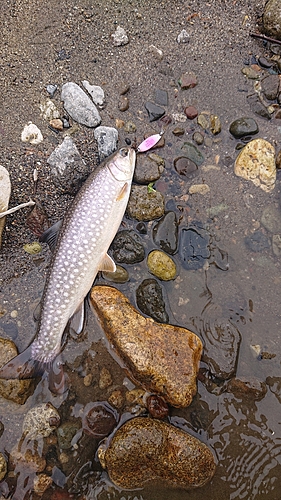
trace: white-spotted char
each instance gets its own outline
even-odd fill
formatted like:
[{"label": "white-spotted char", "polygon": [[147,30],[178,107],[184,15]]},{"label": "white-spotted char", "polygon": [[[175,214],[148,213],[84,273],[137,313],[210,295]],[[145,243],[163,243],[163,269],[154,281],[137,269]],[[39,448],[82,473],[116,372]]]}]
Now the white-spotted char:
[{"label": "white-spotted char", "polygon": [[61,350],[62,337],[68,321],[76,316],[81,318],[84,300],[92,285],[99,270],[115,271],[116,267],[113,261],[107,253],[109,247],[117,232],[123,217],[128,202],[135,164],[136,154],[132,148],[122,148],[104,161],[89,177],[80,190],[69,209],[63,221],[58,237],[43,295],[41,313],[38,324],[38,329],[35,339],[25,351],[5,365],[0,371],[0,378],[30,378],[40,365],[51,365]]}]

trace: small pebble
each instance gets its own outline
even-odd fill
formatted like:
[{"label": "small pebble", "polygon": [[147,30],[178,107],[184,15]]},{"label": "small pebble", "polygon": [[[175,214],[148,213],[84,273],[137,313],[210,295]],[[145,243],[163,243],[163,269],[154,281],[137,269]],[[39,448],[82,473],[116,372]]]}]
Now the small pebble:
[{"label": "small pebble", "polygon": [[195,132],[192,137],[193,139],[196,143],[196,144],[201,145],[203,144],[204,140],[204,136],[199,132]]},{"label": "small pebble", "polygon": [[57,130],[62,131],[64,127],[63,124],[62,120],[58,118],[56,119],[52,119],[49,123],[51,127]]},{"label": "small pebble", "polygon": [[122,95],[119,99],[118,105],[118,109],[123,112],[127,110],[128,110],[129,106],[129,99],[127,97],[123,96]]},{"label": "small pebble", "polygon": [[193,106],[188,106],[190,107],[186,107],[184,111],[188,119],[192,120],[198,116],[198,110]]},{"label": "small pebble", "polygon": [[56,91],[58,87],[57,85],[48,84],[46,87],[46,89],[51,99],[52,98],[53,98]]},{"label": "small pebble", "polygon": [[172,132],[175,136],[180,136],[184,134],[184,129],[180,127],[176,127]]}]

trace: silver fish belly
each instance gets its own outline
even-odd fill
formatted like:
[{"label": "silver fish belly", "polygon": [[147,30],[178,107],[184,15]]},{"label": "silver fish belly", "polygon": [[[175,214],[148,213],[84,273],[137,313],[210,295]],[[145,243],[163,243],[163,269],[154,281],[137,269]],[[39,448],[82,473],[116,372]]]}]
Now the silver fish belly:
[{"label": "silver fish belly", "polygon": [[[115,270],[115,264],[108,255],[107,251],[121,223],[128,201],[135,164],[136,154],[132,148],[123,148],[102,163],[89,177],[80,190],[65,217],[59,235],[55,251],[51,263],[43,295],[42,306],[36,337],[28,348],[29,355],[34,361],[45,364],[50,364],[60,352],[63,333],[69,320],[83,304],[84,299],[89,291],[99,270]],[[6,365],[0,370],[0,378],[27,378],[31,375],[27,367],[20,374],[20,367],[14,363],[15,373],[13,377],[13,362],[18,358],[23,359],[23,353]]]}]

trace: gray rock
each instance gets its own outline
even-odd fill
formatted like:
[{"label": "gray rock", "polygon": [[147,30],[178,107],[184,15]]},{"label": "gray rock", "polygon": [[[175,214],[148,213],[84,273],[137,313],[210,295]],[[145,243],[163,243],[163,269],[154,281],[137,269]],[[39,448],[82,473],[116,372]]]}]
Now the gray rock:
[{"label": "gray rock", "polygon": [[263,15],[263,23],[264,29],[267,35],[281,40],[281,5],[280,0],[269,0],[266,5]]},{"label": "gray rock", "polygon": [[83,80],[85,81],[82,81],[82,84],[89,94],[90,94],[93,101],[96,105],[98,105],[102,106],[104,102],[104,97],[105,95],[103,90],[100,86],[90,85],[90,84],[87,80]]},{"label": "gray rock", "polygon": [[64,102],[64,107],[68,114],[76,121],[81,124],[85,125],[89,127],[95,127],[100,124],[101,120],[99,113],[95,105],[87,95],[75,82],[69,82],[63,85],[61,94],[61,98]]},{"label": "gray rock", "polygon": [[247,95],[247,99],[249,104],[252,111],[258,115],[269,120],[271,119],[271,116],[266,107],[260,100],[258,95],[257,94],[253,94],[248,96]]},{"label": "gray rock", "polygon": [[165,110],[159,106],[149,101],[145,103],[145,107],[148,113],[150,122],[157,120],[162,117],[165,114]]},{"label": "gray rock", "polygon": [[76,194],[87,177],[89,176],[90,170],[81,157],[79,152],[71,137],[66,136],[62,144],[52,152],[47,161],[52,168],[52,173],[54,177],[54,182],[63,193]]},{"label": "gray rock", "polygon": [[188,43],[190,40],[190,36],[186,30],[184,28],[179,34],[177,38],[177,42],[180,43]]},{"label": "gray rock", "polygon": [[139,308],[143,313],[151,317],[156,321],[162,323],[168,323],[169,319],[168,315],[165,309],[165,303],[163,297],[162,289],[159,283],[154,279],[145,279],[139,286],[136,291],[136,301]]},{"label": "gray rock", "polygon": [[258,126],[256,122],[253,118],[246,117],[242,117],[232,122],[229,128],[230,133],[236,138],[240,138],[248,135],[252,135],[257,134],[259,130]]},{"label": "gray rock", "polygon": [[163,164],[159,164],[148,157],[144,156],[138,156],[135,170],[134,174],[134,178],[135,182],[142,184],[147,184],[155,181],[159,179],[164,170]]},{"label": "gray rock", "polygon": [[53,98],[56,91],[58,87],[57,85],[49,84],[46,87],[46,89],[51,99],[52,98]]},{"label": "gray rock", "polygon": [[116,32],[111,35],[113,44],[115,46],[121,46],[125,45],[129,43],[129,39],[123,27],[117,26]]},{"label": "gray rock", "polygon": [[140,186],[134,185],[131,190],[131,194],[129,200],[127,208],[127,212],[128,216],[139,221],[146,221],[153,220],[159,218],[164,215],[165,204],[164,201],[164,197],[161,192],[153,191],[149,191],[147,186]]},{"label": "gray rock", "polygon": [[98,145],[98,149],[100,160],[101,162],[105,158],[112,154],[117,148],[118,135],[118,131],[112,127],[101,126],[96,128],[94,132],[95,139],[97,140]]}]

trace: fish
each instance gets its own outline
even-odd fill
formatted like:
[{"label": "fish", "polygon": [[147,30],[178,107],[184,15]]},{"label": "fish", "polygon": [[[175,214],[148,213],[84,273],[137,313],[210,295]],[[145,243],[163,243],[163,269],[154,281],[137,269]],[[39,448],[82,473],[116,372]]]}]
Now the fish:
[{"label": "fish", "polygon": [[136,159],[136,151],[129,147],[124,147],[106,159],[92,172],[79,191],[67,212],[62,222],[57,223],[58,233],[54,233],[50,227],[41,240],[49,242],[54,249],[43,293],[37,330],[35,337],[28,347],[21,353],[9,361],[0,370],[0,378],[9,379],[27,379],[48,371],[53,375],[53,383],[57,391],[62,384],[60,355],[64,333],[68,324],[78,333],[82,332],[84,319],[84,300],[92,286],[98,271],[108,271],[113,272],[117,269],[114,261],[108,254],[108,249],[118,230],[125,212],[129,197]]}]

